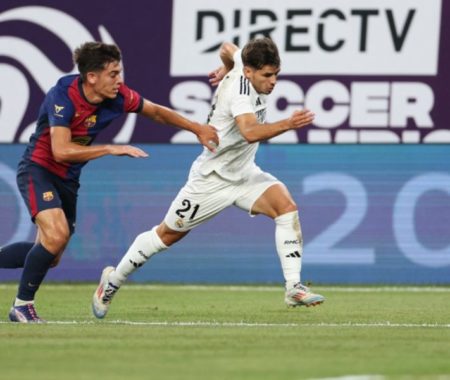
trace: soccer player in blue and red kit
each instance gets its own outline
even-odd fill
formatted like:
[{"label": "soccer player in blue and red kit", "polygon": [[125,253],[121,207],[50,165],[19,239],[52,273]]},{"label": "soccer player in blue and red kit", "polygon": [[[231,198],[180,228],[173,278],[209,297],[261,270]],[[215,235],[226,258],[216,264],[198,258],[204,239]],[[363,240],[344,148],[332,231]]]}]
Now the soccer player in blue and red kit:
[{"label": "soccer player in blue and red kit", "polygon": [[37,315],[34,305],[35,295],[49,268],[57,265],[70,238],[74,231],[80,171],[88,161],[107,155],[139,157],[148,157],[147,153],[136,147],[128,145],[91,145],[97,135],[115,119],[126,113],[138,113],[162,124],[172,125],[195,133],[199,141],[210,150],[214,152],[219,142],[215,128],[190,121],[169,108],[153,103],[125,85],[122,76],[121,53],[117,46],[96,42],[87,42],[75,50],[74,59],[80,74],[63,76],[48,93],[40,108],[36,131],[31,137],[17,171],[17,181],[19,189],[37,229],[36,242],[19,242],[0,248],[0,268],[23,268],[17,295],[9,314],[9,319],[14,322],[31,323],[45,322]]}]

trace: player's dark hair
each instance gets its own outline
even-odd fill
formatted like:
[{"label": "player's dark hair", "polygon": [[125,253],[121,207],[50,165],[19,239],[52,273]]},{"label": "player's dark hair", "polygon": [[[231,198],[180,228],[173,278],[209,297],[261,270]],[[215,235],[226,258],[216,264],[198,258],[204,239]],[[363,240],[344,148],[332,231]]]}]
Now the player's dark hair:
[{"label": "player's dark hair", "polygon": [[95,72],[102,71],[108,63],[117,61],[117,62],[121,61],[121,51],[115,44],[107,44],[100,42],[86,42],[74,50],[73,59],[79,70],[82,80],[86,80],[86,76],[88,72]]},{"label": "player's dark hair", "polygon": [[262,68],[263,66],[268,65],[276,67],[280,67],[281,62],[277,46],[271,39],[267,37],[261,38],[256,38],[249,41],[244,47],[241,54],[243,63],[245,66],[249,66],[253,68],[258,70]]}]

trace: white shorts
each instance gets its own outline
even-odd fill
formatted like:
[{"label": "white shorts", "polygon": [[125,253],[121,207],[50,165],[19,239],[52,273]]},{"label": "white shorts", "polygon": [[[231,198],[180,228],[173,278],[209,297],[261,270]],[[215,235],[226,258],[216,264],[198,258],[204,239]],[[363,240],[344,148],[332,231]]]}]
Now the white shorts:
[{"label": "white shorts", "polygon": [[172,203],[164,219],[164,221],[169,228],[176,231],[188,231],[213,217],[229,206],[234,205],[250,213],[254,203],[269,187],[280,182],[279,180],[270,174],[262,171],[259,167],[255,166],[250,175],[247,179],[241,182],[231,182],[222,178],[214,172],[207,176],[203,176],[196,172],[191,172],[188,181],[180,191]]}]

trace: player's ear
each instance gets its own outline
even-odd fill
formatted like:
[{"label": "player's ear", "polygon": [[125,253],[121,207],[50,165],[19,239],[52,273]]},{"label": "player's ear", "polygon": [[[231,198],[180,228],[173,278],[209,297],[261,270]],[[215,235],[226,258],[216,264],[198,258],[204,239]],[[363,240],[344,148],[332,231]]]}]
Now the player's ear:
[{"label": "player's ear", "polygon": [[253,71],[253,69],[252,68],[248,66],[244,66],[243,70],[244,76],[248,79],[250,79],[252,75]]},{"label": "player's ear", "polygon": [[86,80],[88,84],[94,85],[96,83],[97,79],[97,74],[94,72],[88,72],[86,75]]}]

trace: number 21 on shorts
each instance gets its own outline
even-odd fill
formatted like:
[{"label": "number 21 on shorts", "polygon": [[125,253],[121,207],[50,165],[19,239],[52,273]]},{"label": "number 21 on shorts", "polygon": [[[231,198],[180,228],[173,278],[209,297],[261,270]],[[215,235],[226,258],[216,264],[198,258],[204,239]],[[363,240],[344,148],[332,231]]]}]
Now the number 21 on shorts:
[{"label": "number 21 on shorts", "polygon": [[193,205],[188,199],[184,199],[182,202],[182,207],[176,210],[176,213],[179,217],[183,219],[187,216],[190,221],[193,220],[198,211],[200,206],[199,204],[195,204]]}]

